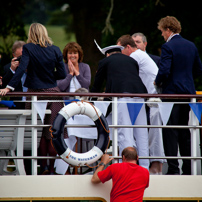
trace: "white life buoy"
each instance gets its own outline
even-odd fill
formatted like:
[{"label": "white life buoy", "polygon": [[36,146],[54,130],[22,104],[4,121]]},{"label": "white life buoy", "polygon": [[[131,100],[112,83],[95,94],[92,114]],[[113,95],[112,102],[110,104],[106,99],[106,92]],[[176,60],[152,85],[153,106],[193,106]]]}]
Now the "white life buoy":
[{"label": "white life buoy", "polygon": [[[109,131],[108,124],[104,116],[100,111],[100,110],[91,104],[87,102],[83,101],[79,101],[77,102],[73,102],[67,105],[61,109],[54,121],[52,128],[52,142],[55,149],[62,159],[68,163],[74,166],[82,166],[91,164],[99,160],[107,148],[109,140]],[[98,137],[96,142],[93,148],[89,151],[85,153],[77,153],[69,149],[64,141],[63,130],[64,132],[64,127],[68,119],[77,114],[82,114],[86,115],[93,120],[97,128],[98,132]]]}]

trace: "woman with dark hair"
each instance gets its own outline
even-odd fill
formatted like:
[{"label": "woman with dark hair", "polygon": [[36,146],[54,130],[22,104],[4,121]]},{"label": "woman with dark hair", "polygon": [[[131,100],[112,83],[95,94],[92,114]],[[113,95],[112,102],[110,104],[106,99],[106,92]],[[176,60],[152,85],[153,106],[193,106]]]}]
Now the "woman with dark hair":
[{"label": "woman with dark hair", "polygon": [[[86,92],[88,92],[91,80],[91,73],[90,68],[88,64],[82,62],[83,60],[83,51],[81,47],[78,43],[74,42],[71,42],[67,44],[63,50],[63,58],[65,62],[65,68],[67,72],[67,74],[66,78],[57,81],[58,86],[61,92],[81,92],[81,88],[82,89]],[[56,159],[55,164],[55,170],[57,174],[65,174],[68,168],[68,164],[59,159]],[[65,138],[66,145],[69,140],[74,137],[68,137],[71,138],[68,140]],[[69,145],[70,149],[73,145],[73,144]],[[63,98],[66,100],[72,98]]]},{"label": "woman with dark hair", "polygon": [[91,73],[90,68],[88,64],[82,62],[83,60],[83,51],[81,47],[78,43],[74,42],[69,42],[65,47],[63,51],[63,56],[65,63],[65,68],[67,72],[67,74],[66,78],[57,81],[58,86],[61,92],[74,92],[78,89],[80,88],[84,88],[89,89],[90,84],[91,80]]}]

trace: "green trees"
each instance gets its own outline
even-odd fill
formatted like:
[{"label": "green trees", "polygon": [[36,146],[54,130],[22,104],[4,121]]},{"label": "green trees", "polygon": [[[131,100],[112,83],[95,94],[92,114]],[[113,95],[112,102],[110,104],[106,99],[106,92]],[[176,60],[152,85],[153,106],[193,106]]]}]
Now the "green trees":
[{"label": "green trees", "polygon": [[0,68],[0,75],[2,75],[2,64],[6,64],[6,63],[10,62],[11,54],[11,49],[13,42],[17,39],[21,40],[25,40],[26,36],[24,28],[24,24],[21,18],[21,13],[23,12],[24,8],[24,1],[22,0],[16,1],[12,0],[8,0],[2,4],[0,7],[0,52],[2,60],[1,59]]},{"label": "green trees", "polygon": [[[8,0],[0,8],[1,25],[0,28],[0,54],[8,54],[12,41],[9,37],[16,37],[24,40],[25,34],[23,27],[25,23],[39,22],[45,25],[49,24],[64,25],[67,33],[75,32],[77,42],[81,45],[84,51],[84,62],[87,62],[91,67],[93,79],[97,68],[98,61],[103,57],[96,47],[93,41],[95,39],[101,47],[116,44],[116,40],[123,34],[132,34],[136,32],[143,32],[147,37],[148,43],[147,52],[158,55],[160,55],[161,46],[164,42],[160,32],[157,28],[157,22],[163,17],[169,15],[174,16],[182,23],[182,30],[181,35],[185,38],[195,43],[199,51],[200,56],[202,59],[202,33],[201,35],[202,25],[201,21],[202,13],[200,10],[200,1],[194,0],[190,1],[177,0],[144,0],[140,1],[136,0],[131,1],[131,0],[77,0],[25,0],[16,1],[12,0]],[[197,90],[202,90],[202,83],[199,79],[196,80]],[[103,31],[106,27],[106,21],[107,17],[108,28],[112,27],[113,33],[108,29],[108,33]]]}]

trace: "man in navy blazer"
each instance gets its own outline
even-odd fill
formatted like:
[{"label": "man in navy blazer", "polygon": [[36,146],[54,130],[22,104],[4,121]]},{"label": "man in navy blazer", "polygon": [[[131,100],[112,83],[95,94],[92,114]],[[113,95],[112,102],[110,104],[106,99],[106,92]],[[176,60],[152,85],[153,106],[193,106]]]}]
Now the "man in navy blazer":
[{"label": "man in navy blazer", "polygon": [[[18,59],[18,61],[15,60],[22,55],[23,45],[27,44],[23,41],[15,41],[12,47],[12,52],[13,58],[11,61],[11,62],[4,66],[4,74],[2,80],[2,87],[5,88],[13,77],[20,63]],[[15,102],[14,101],[15,107],[9,107],[12,109],[24,109],[25,107],[25,102],[18,102],[19,101],[22,101],[22,97],[10,97],[10,100],[15,101],[17,101],[17,102]],[[14,91],[15,92],[23,92],[23,85],[21,79],[20,81],[17,85]]]},{"label": "man in navy blazer", "polygon": [[[181,31],[181,23],[174,17],[168,16],[161,19],[158,23],[158,29],[161,31],[166,43],[162,45],[160,62],[159,69],[155,82],[154,82],[157,86],[162,87],[162,94],[195,94],[194,78],[202,74],[202,64],[196,46],[191,42],[181,37],[179,34]],[[180,156],[190,156],[191,154],[190,133],[189,129],[184,129],[164,128],[163,131],[163,138],[165,154],[167,156],[177,156],[179,145]],[[168,121],[167,125],[188,125],[190,108],[188,104],[174,104],[170,117]],[[178,160],[174,159],[168,159],[168,170],[167,174],[179,174]],[[184,159],[182,169],[183,174],[191,174],[191,160]],[[176,102],[189,101],[191,100],[165,100],[167,101]]]}]

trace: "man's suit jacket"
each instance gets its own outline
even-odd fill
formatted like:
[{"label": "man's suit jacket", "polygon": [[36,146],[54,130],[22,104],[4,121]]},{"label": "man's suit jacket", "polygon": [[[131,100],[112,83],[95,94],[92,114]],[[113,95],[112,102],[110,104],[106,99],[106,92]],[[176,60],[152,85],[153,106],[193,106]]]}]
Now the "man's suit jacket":
[{"label": "man's suit jacket", "polygon": [[153,55],[148,53],[148,54],[156,64],[159,68],[160,58],[160,57],[156,55]]},{"label": "man's suit jacket", "polygon": [[97,73],[96,72],[93,88],[92,86],[91,92],[100,92],[101,89],[103,84],[104,80],[106,80],[106,88],[105,92],[108,93],[127,93],[125,92],[132,93],[147,93],[147,90],[139,76],[139,69],[138,65],[136,61],[130,57],[122,54],[120,53],[115,53],[105,58],[99,62]]},{"label": "man's suit jacket", "polygon": [[158,73],[155,81],[158,86],[162,85],[162,93],[167,94],[195,94],[194,77],[198,76],[202,74],[202,64],[196,46],[191,42],[183,38],[179,35],[176,35],[171,38],[171,40],[162,45],[162,49],[160,64]]},{"label": "man's suit jacket", "polygon": [[[12,78],[14,74],[11,70],[10,67],[11,67],[11,63],[10,63],[4,66],[4,73],[2,81],[3,85],[2,83],[2,86],[4,89],[8,84]],[[16,92],[22,92],[22,84],[21,79],[15,89]]]},{"label": "man's suit jacket", "polygon": [[[10,68],[11,67],[11,63],[10,63],[4,66],[4,74],[2,80],[2,87],[5,88],[13,77],[14,74],[13,73]],[[15,107],[10,107],[13,109],[24,109],[25,107],[25,103],[19,102],[15,102],[13,103],[17,106]],[[22,83],[21,80],[20,80],[14,91],[17,92],[21,92],[23,91],[22,87]],[[21,100],[23,99],[20,97],[10,97],[10,99],[11,101],[16,100],[22,101]]]}]

